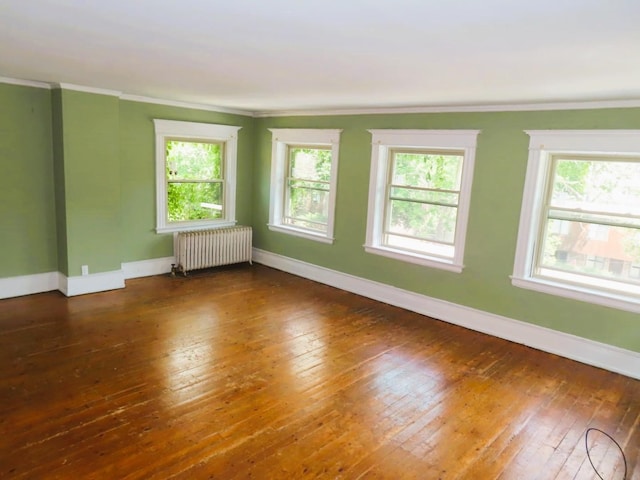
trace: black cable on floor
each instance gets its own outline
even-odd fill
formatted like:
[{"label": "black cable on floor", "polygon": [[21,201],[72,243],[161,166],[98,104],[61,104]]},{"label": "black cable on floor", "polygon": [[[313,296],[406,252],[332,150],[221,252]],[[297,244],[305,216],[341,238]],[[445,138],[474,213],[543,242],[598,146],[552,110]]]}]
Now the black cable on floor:
[{"label": "black cable on floor", "polygon": [[627,464],[626,457],[623,450],[616,440],[612,436],[605,432],[597,428],[587,428],[585,435],[585,445],[587,456],[592,467],[598,476],[601,480],[605,480],[600,474],[596,468],[591,458],[589,448],[588,439],[590,431],[595,431],[601,433],[610,439],[617,447],[621,453],[624,465],[624,471],[623,480],[626,480],[627,476]]}]

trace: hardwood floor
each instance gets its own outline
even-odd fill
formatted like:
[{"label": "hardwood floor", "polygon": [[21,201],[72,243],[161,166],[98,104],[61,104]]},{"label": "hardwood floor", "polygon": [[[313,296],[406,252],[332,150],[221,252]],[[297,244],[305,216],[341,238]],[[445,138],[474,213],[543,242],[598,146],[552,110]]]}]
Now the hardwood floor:
[{"label": "hardwood floor", "polygon": [[[640,479],[640,381],[635,380],[457,327],[261,266],[241,265],[201,272],[187,278],[153,277],[128,281],[126,289],[68,299],[56,292],[0,301],[0,478],[23,479],[272,479],[340,478],[441,479],[588,479],[597,478],[586,457],[584,434],[589,426],[607,431],[623,446],[628,462],[628,479]],[[591,434],[593,460],[605,478],[623,478],[619,451],[602,434]]]}]

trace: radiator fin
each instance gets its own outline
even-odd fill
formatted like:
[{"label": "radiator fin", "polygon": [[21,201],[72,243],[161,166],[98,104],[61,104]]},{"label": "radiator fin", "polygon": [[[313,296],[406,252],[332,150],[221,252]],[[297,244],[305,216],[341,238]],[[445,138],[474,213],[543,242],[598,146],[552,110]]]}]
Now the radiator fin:
[{"label": "radiator fin", "polygon": [[236,226],[217,229],[185,232],[181,232],[177,235],[176,258],[178,270],[185,273],[192,270],[252,261],[252,228],[247,226]]}]

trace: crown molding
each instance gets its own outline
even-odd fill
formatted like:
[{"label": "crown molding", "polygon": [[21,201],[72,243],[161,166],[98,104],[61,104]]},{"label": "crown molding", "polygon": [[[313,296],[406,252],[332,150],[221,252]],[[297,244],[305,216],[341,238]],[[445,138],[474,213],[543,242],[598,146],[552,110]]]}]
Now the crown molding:
[{"label": "crown molding", "polygon": [[103,95],[121,97],[122,93],[123,92],[112,90],[92,87],[73,84],[65,83],[54,83],[51,88],[58,89],[69,90],[87,93]]},{"label": "crown molding", "polygon": [[255,116],[255,112],[248,110],[230,108],[211,105],[178,101],[128,94],[119,91],[67,83],[51,83],[11,78],[0,76],[0,83],[30,87],[48,89],[56,89],[69,90],[117,97],[121,100],[161,105],[181,108],[201,110],[220,113],[224,113],[251,117]]},{"label": "crown molding", "polygon": [[23,86],[46,89],[51,89],[51,84],[44,82],[35,81],[29,80],[17,79],[6,77],[0,76],[0,83],[7,84]]},{"label": "crown molding", "polygon": [[0,83],[47,89],[57,88],[104,95],[116,96],[122,100],[223,113],[259,118],[267,118],[297,116],[335,116],[389,114],[453,113],[511,112],[526,111],[543,111],[634,108],[640,108],[640,99],[586,101],[562,102],[479,105],[378,107],[347,108],[341,109],[321,109],[277,110],[256,111],[217,106],[208,104],[194,103],[127,94],[119,91],[66,83],[51,83],[29,80],[18,79],[0,76]]},{"label": "crown molding", "polygon": [[119,96],[121,100],[145,103],[155,104],[174,107],[202,110],[220,113],[232,114],[251,117],[255,116],[253,111],[237,109],[204,104],[193,103],[161,99],[150,97],[135,95],[124,94]]},{"label": "crown molding", "polygon": [[254,118],[262,118],[296,116],[332,116],[355,115],[388,114],[435,113],[467,113],[537,111],[602,109],[611,108],[640,108],[640,98],[632,100],[614,100],[570,102],[544,103],[505,104],[487,105],[432,106],[398,107],[383,107],[339,109],[326,110],[322,109],[298,110],[284,110],[262,111],[254,113]]}]

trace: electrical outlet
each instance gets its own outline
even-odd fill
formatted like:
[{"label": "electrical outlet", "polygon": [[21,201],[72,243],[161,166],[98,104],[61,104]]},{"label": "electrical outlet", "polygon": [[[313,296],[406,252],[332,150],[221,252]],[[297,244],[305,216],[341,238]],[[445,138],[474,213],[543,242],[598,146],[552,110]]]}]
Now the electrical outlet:
[{"label": "electrical outlet", "polygon": [[81,267],[82,275],[85,276],[89,274],[89,270],[88,265],[82,265]]}]

